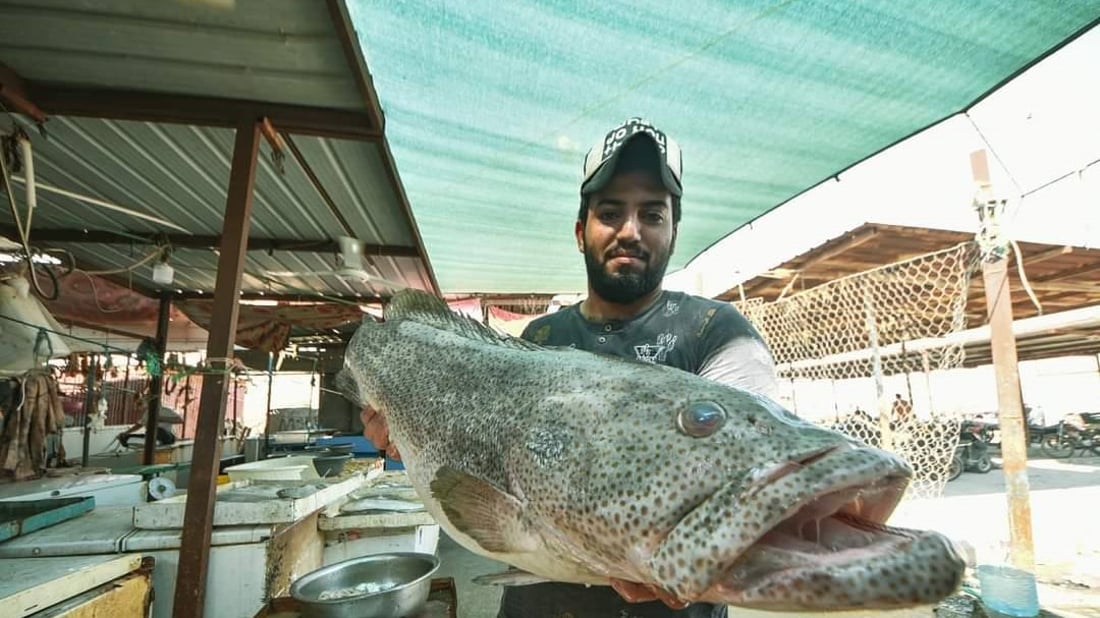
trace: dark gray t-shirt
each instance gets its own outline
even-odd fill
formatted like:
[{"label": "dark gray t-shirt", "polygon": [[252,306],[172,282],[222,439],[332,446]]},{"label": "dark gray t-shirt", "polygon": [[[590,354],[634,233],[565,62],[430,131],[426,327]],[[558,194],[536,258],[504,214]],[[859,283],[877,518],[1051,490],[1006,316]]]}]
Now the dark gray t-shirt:
[{"label": "dark gray t-shirt", "polygon": [[653,305],[631,320],[591,322],[582,315],[578,303],[532,321],[523,332],[523,338],[545,346],[570,347],[679,368],[719,382],[770,396],[776,395],[774,360],[758,331],[732,304],[666,290]]},{"label": "dark gray t-shirt", "polygon": [[[682,293],[665,291],[652,306],[630,320],[595,322],[586,320],[576,304],[532,321],[524,331],[523,338],[544,346],[569,347],[676,367],[724,383],[770,396],[776,392],[773,358],[756,329],[732,305]],[[725,607],[706,604],[696,604],[682,610],[672,610],[661,602],[626,603],[608,586],[586,586],[561,583],[548,583],[504,588],[499,618],[718,618],[726,616]]]}]

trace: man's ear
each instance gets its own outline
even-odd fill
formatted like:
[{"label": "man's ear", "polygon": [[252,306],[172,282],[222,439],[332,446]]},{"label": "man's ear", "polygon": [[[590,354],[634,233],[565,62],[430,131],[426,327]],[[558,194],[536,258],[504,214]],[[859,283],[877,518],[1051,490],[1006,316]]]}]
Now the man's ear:
[{"label": "man's ear", "polygon": [[578,251],[582,253],[584,252],[584,231],[585,225],[582,220],[578,219],[575,223],[575,235]]}]

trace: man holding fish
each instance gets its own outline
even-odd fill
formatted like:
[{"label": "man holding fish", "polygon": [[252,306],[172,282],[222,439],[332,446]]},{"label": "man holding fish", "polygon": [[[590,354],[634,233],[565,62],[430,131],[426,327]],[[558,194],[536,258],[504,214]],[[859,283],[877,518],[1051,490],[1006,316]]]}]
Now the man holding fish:
[{"label": "man holding fish", "polygon": [[[681,217],[682,161],[679,144],[649,123],[635,117],[612,129],[585,157],[575,238],[587,270],[588,295],[582,302],[531,322],[520,341],[498,339],[420,293],[400,293],[388,309],[389,332],[365,323],[350,344],[345,364],[349,395],[364,404],[364,435],[393,456],[399,446],[414,484],[448,533],[466,548],[518,567],[480,581],[506,585],[498,618],[578,618],[725,617],[727,604],[788,611],[899,607],[934,602],[956,589],[963,563],[943,536],[884,526],[912,472],[891,455],[853,443],[844,436],[802,422],[771,401],[776,391],[773,358],[754,327],[731,305],[660,288]],[[437,346],[470,346],[464,354],[440,355]],[[930,572],[908,573],[914,565]]]}]

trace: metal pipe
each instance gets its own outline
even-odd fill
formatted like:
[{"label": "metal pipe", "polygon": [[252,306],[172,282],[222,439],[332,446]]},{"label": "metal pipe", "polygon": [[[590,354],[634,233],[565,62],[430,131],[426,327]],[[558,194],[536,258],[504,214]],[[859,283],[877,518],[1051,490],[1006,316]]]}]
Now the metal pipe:
[{"label": "metal pipe", "polygon": [[[27,212],[25,226],[25,230],[28,235],[30,233],[34,211],[37,203],[36,196],[36,185],[32,147],[30,140],[22,136],[19,140],[24,171],[27,207]],[[27,256],[29,261],[31,256]]]},{"label": "metal pipe", "polygon": [[[1011,323],[1012,333],[1018,338],[1100,326],[1100,306],[1090,306],[1016,320]],[[934,351],[953,346],[973,345],[989,341],[991,337],[991,327],[987,325],[961,331],[955,331],[943,336],[922,338],[905,342],[905,350],[910,353]],[[819,358],[777,364],[777,372],[789,372],[803,370],[843,363],[863,361],[874,357],[875,349],[869,347],[853,351],[837,353]],[[877,351],[884,357],[903,353],[901,343],[882,345]]]},{"label": "metal pipe", "polygon": [[[36,184],[36,188],[94,205],[166,226],[187,233],[187,229],[169,221],[98,199],[69,191],[43,183],[35,183],[32,179],[31,184]],[[13,176],[12,179],[19,183],[29,184],[25,177]]]}]

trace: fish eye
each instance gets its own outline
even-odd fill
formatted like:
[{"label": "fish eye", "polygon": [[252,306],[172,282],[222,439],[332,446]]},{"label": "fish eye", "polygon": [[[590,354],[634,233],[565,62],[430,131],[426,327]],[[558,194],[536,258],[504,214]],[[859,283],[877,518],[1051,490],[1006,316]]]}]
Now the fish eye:
[{"label": "fish eye", "polygon": [[713,401],[698,401],[690,404],[685,408],[681,410],[676,419],[677,430],[690,437],[700,438],[709,436],[716,432],[724,423],[727,417],[725,409]]}]

